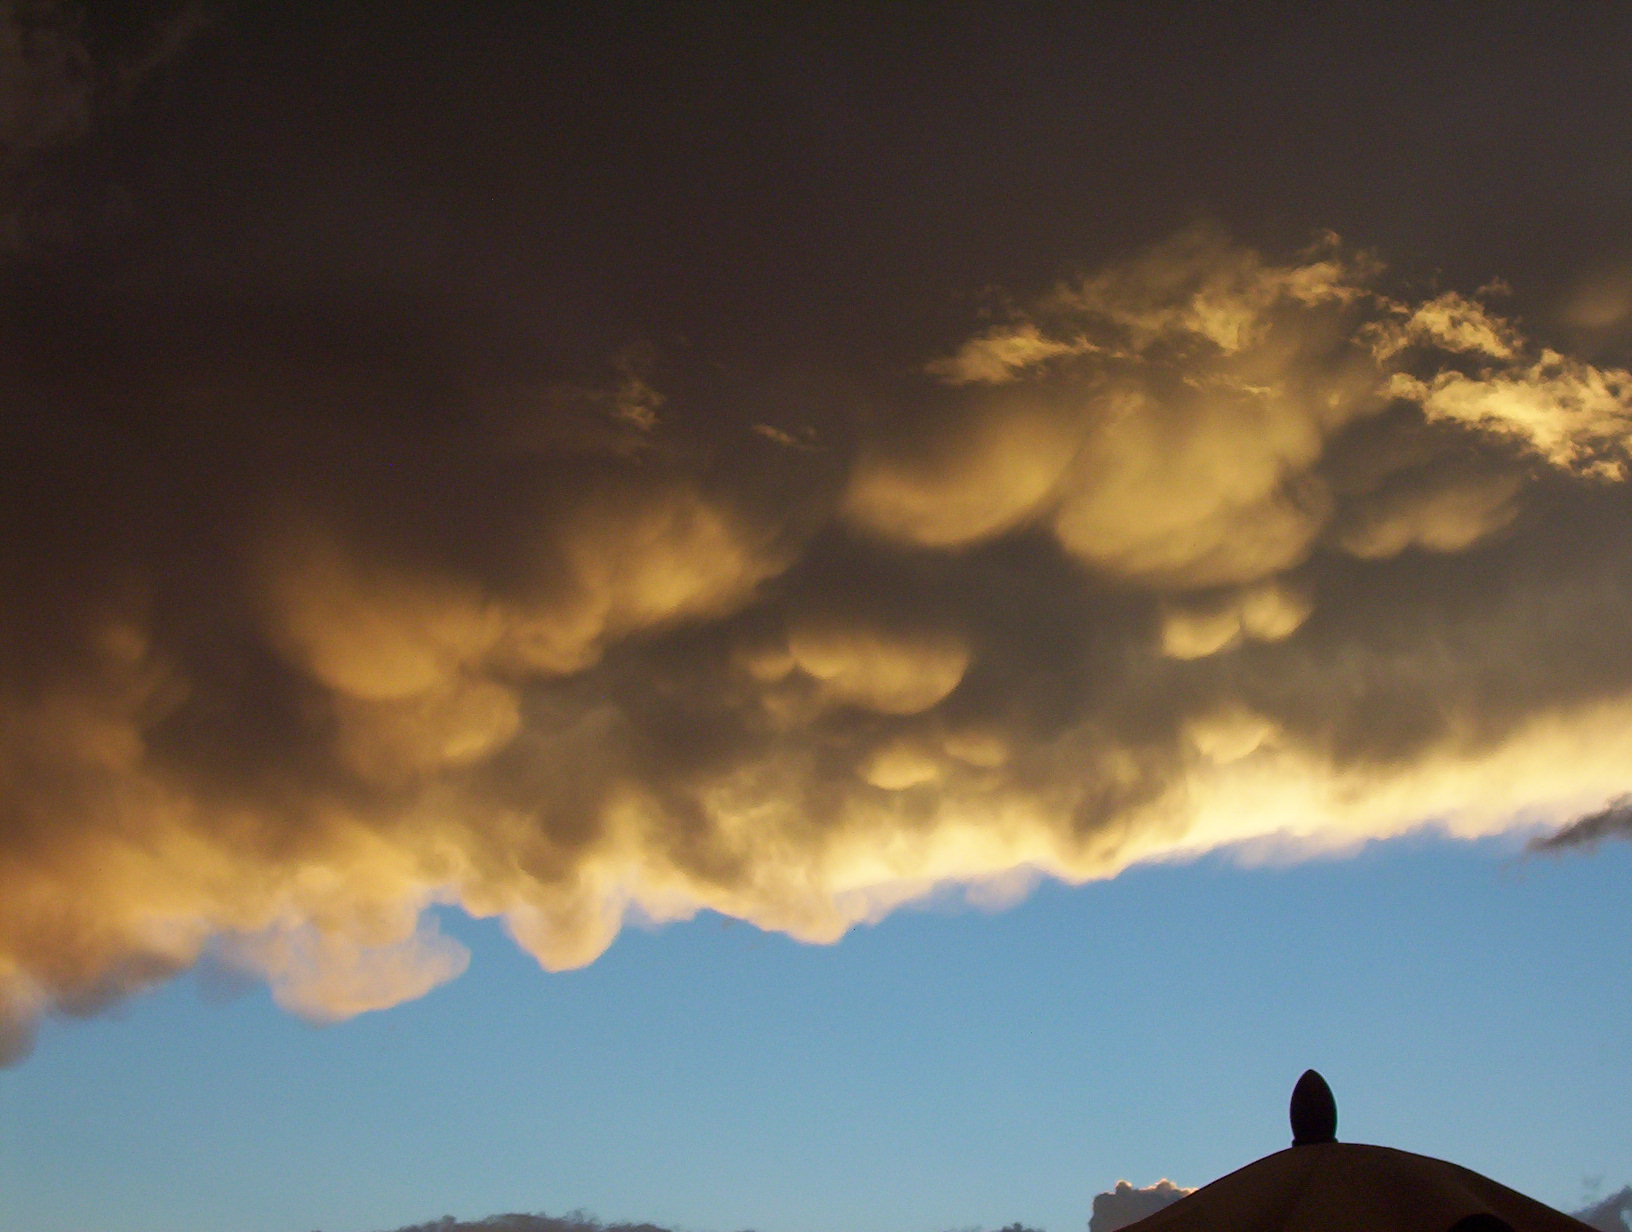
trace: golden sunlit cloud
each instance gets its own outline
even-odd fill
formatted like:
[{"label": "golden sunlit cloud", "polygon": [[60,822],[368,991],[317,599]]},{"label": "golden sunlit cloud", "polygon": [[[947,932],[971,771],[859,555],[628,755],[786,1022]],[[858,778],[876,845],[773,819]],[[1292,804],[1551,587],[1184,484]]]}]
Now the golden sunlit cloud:
[{"label": "golden sunlit cloud", "polygon": [[1219,596],[1210,596],[1186,603],[1169,601],[1162,606],[1161,646],[1165,654],[1182,659],[1198,658],[1234,647],[1245,637],[1261,641],[1277,641],[1292,635],[1310,614],[1310,605],[1305,595],[1285,585],[1272,583],[1245,588]]},{"label": "golden sunlit cloud", "polygon": [[982,410],[955,422],[936,425],[933,437],[895,455],[874,446],[857,458],[842,505],[850,520],[871,532],[914,544],[941,548],[974,542],[1007,531],[1037,511],[1069,470],[1086,429],[1080,419],[1053,407],[1007,406]]},{"label": "golden sunlit cloud", "polygon": [[1533,362],[1470,376],[1456,371],[1441,372],[1427,380],[1396,372],[1389,385],[1390,394],[1419,403],[1430,421],[1449,421],[1505,436],[1528,446],[1553,465],[1608,479],[1624,479],[1629,444],[1632,440],[1632,373],[1622,369],[1603,369],[1544,349]]},{"label": "golden sunlit cloud", "polygon": [[789,638],[789,647],[795,665],[820,683],[824,691],[837,700],[889,714],[913,714],[930,708],[947,696],[962,678],[969,661],[969,649],[956,637],[947,633],[902,634],[876,629],[839,627],[823,621],[796,625]]},{"label": "golden sunlit cloud", "polygon": [[1331,852],[1430,823],[1470,836],[1581,816],[1632,790],[1632,664],[1623,650],[1632,579],[1627,460],[1632,374],[1533,340],[1497,308],[1501,288],[1413,300],[1390,287],[1381,262],[1334,239],[1277,260],[1202,226],[1035,297],[908,363],[910,396],[823,391],[836,410],[818,437],[803,406],[707,406],[648,351],[613,351],[611,383],[543,381],[444,406],[412,430],[380,427],[353,371],[281,381],[253,361],[199,383],[186,364],[130,376],[133,404],[202,409],[161,458],[112,459],[97,491],[72,481],[85,461],[79,439],[42,437],[36,471],[59,478],[62,526],[8,557],[0,657],[0,1049],[16,1057],[41,1014],[86,1013],[212,956],[267,979],[280,1005],[322,1022],[416,998],[463,971],[467,956],[425,913],[439,903],[504,921],[517,942],[553,970],[594,961],[629,917],[675,921],[705,909],[822,942],[954,881],[981,903],[1009,902],[1041,874],[1081,882],[1145,861],[1228,847],[1257,860]]}]

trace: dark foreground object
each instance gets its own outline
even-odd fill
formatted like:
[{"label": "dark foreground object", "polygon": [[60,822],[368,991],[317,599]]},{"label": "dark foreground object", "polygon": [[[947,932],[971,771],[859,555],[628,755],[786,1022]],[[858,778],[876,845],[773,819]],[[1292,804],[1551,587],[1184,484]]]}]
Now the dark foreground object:
[{"label": "dark foreground object", "polygon": [[1334,1096],[1324,1078],[1314,1069],[1304,1071],[1294,1088],[1290,1103],[1290,1119],[1293,1132],[1293,1146],[1336,1142],[1337,1113]]},{"label": "dark foreground object", "polygon": [[1328,1084],[1311,1069],[1299,1080],[1290,1104],[1295,1146],[1271,1155],[1227,1175],[1132,1226],[1139,1232],[1534,1232],[1592,1232],[1586,1224],[1481,1175],[1445,1161],[1388,1148],[1335,1141],[1336,1106]]}]

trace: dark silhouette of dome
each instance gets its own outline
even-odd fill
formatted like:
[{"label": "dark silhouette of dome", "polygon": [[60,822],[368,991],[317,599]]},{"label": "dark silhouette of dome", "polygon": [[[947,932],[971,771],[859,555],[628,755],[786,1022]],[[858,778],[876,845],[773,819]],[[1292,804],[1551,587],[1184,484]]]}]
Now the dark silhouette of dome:
[{"label": "dark silhouette of dome", "polygon": [[1295,1144],[1228,1174],[1130,1226],[1141,1232],[1225,1232],[1232,1229],[1253,1229],[1257,1232],[1592,1232],[1586,1224],[1478,1174],[1445,1161],[1379,1146],[1336,1142],[1336,1102],[1324,1079],[1311,1069],[1299,1079],[1290,1103]]},{"label": "dark silhouette of dome", "polygon": [[1310,1069],[1304,1072],[1294,1087],[1290,1103],[1290,1117],[1294,1146],[1336,1142],[1337,1113],[1334,1096],[1324,1078],[1316,1070]]},{"label": "dark silhouette of dome", "polygon": [[1450,1227],[1446,1232],[1515,1232],[1510,1224],[1496,1216],[1482,1212],[1463,1217]]}]

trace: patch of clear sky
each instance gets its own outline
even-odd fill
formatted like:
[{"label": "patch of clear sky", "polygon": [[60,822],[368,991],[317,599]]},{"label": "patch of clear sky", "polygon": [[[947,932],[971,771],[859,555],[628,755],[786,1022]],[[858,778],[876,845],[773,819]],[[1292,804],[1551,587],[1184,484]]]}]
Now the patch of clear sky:
[{"label": "patch of clear sky", "polygon": [[41,1231],[363,1232],[451,1214],[574,1209],[707,1232],[925,1232],[1022,1222],[1054,1232],[1081,1232],[1094,1194],[1120,1179],[1200,1184],[1287,1144],[1285,1104],[1293,1080],[1312,1064],[1334,1085],[1342,1137],[1444,1156],[1570,1210],[1600,1176],[1606,1191],[1632,1179],[1632,901],[1625,893],[1632,846],[1520,860],[1511,841],[1459,844],[1425,835],[1291,867],[1242,869],[1224,857],[1133,870],[1110,882],[1073,888],[1045,882],[1025,903],[995,914],[942,903],[902,911],[832,947],[809,947],[710,915],[657,929],[628,928],[604,958],[583,971],[545,975],[491,923],[444,912],[443,924],[475,951],[468,974],[416,1003],[318,1030],[281,1014],[263,991],[193,975],[94,1020],[48,1024],[31,1059],[0,1075],[0,1225]]}]

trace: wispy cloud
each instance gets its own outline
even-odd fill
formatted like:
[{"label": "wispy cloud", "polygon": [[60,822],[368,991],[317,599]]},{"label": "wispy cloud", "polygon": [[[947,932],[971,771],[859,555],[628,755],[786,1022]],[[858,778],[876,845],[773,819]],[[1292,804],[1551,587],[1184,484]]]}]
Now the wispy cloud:
[{"label": "wispy cloud", "polygon": [[1632,1186],[1626,1186],[1616,1193],[1575,1213],[1574,1217],[1599,1232],[1625,1232],[1632,1227]]},{"label": "wispy cloud", "polygon": [[1533,839],[1528,846],[1532,852],[1555,851],[1576,847],[1593,845],[1609,837],[1632,838],[1632,795],[1622,795],[1603,808],[1575,819],[1551,834]]}]

